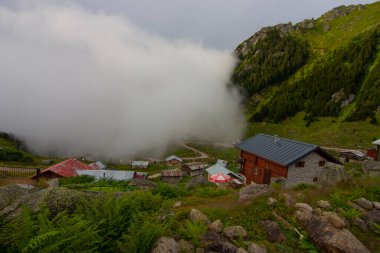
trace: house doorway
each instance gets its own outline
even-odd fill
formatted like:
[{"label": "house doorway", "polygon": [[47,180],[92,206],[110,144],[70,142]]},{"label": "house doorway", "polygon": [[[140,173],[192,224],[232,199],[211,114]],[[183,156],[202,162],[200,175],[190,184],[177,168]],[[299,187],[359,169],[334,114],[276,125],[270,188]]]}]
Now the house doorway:
[{"label": "house doorway", "polygon": [[265,170],[264,168],[264,173],[263,184],[268,184],[268,185],[270,184],[271,174],[271,170],[270,170],[266,168]]}]

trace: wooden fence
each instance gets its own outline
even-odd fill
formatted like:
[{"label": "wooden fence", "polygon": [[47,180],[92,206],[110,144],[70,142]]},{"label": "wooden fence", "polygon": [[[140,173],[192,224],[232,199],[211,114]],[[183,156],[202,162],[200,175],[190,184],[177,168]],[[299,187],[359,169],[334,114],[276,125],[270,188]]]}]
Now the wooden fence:
[{"label": "wooden fence", "polygon": [[20,168],[4,167],[0,167],[0,178],[6,178],[6,179],[10,178],[14,179],[29,178],[38,173],[36,172],[40,169],[26,168]]}]

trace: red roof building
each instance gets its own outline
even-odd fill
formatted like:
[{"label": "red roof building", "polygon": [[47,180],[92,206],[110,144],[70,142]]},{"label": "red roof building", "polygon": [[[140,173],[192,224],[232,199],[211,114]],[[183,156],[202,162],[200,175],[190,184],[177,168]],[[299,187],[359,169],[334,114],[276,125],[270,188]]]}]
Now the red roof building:
[{"label": "red roof building", "polygon": [[95,169],[86,164],[81,162],[76,159],[72,158],[71,158],[59,163],[54,165],[43,170],[40,174],[33,176],[33,178],[41,177],[50,178],[56,178],[67,177],[78,176],[78,175],[75,170],[93,170]]}]

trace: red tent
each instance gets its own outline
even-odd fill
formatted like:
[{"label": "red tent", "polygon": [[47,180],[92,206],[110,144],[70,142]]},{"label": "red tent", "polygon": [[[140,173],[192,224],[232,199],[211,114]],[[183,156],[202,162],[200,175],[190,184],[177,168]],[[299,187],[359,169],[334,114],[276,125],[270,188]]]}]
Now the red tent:
[{"label": "red tent", "polygon": [[213,175],[210,177],[210,181],[214,182],[215,183],[222,183],[227,182],[231,180],[231,177],[227,175],[220,173]]}]

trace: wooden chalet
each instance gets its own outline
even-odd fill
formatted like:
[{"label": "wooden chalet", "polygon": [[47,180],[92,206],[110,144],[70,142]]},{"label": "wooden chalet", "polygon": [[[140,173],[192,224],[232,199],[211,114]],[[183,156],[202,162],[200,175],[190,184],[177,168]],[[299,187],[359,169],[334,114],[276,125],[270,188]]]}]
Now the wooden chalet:
[{"label": "wooden chalet", "polygon": [[166,164],[169,166],[174,166],[181,165],[182,161],[182,159],[180,157],[173,155],[168,157],[165,160]]},{"label": "wooden chalet", "polygon": [[81,162],[76,159],[72,158],[66,160],[54,165],[49,167],[38,173],[31,178],[36,179],[37,179],[41,177],[48,178],[46,179],[58,178],[67,177],[78,176],[77,172],[75,171],[80,170],[94,170],[93,168],[86,164]]},{"label": "wooden chalet", "polygon": [[191,163],[183,164],[181,168],[181,169],[184,174],[184,175],[191,176],[203,175],[204,171],[205,165],[199,162],[193,162],[195,163]]},{"label": "wooden chalet", "polygon": [[259,184],[270,184],[271,179],[283,179],[286,186],[296,185],[302,183],[308,183],[312,184],[318,182],[319,175],[327,163],[331,163],[342,164],[338,160],[318,146],[310,144],[263,134],[258,134],[242,142],[236,146],[241,152],[241,166],[240,171],[246,178],[246,183],[250,184],[253,182]]},{"label": "wooden chalet", "polygon": [[179,183],[182,179],[183,178],[183,174],[181,170],[177,170],[178,169],[174,170],[162,170],[161,173],[161,181],[169,183],[175,184]]}]

